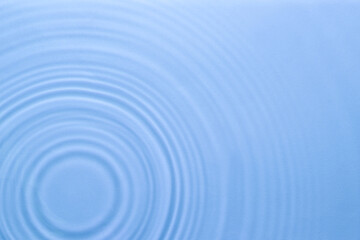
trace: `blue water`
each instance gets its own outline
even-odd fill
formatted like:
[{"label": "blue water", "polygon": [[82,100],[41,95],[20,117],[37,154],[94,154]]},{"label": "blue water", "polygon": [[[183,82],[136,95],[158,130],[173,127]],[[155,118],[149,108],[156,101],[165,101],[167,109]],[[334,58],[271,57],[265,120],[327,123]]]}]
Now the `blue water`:
[{"label": "blue water", "polygon": [[256,2],[228,0],[222,2],[190,0],[166,1],[65,0],[43,1],[0,1],[0,240],[70,239],[115,240],[138,239],[205,240],[360,240],[360,3],[336,1],[299,1],[287,3],[274,0]]}]

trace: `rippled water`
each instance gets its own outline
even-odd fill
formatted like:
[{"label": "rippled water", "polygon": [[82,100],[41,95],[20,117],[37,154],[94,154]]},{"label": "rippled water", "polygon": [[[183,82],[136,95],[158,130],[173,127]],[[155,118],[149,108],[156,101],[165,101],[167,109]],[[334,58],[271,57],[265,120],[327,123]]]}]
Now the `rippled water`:
[{"label": "rippled water", "polygon": [[0,240],[62,239],[105,239],[256,240],[359,240],[360,233],[360,3],[294,3],[262,2],[168,1],[0,1]]}]

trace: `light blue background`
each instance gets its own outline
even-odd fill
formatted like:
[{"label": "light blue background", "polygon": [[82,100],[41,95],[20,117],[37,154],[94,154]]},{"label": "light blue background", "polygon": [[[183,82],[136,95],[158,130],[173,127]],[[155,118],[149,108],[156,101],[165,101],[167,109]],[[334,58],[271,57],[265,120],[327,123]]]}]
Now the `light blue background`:
[{"label": "light blue background", "polygon": [[360,240],[360,4],[356,2],[328,1],[260,1],[254,2],[242,1],[58,1],[1,1],[0,6],[0,240],[45,239],[94,239],[295,240]]}]

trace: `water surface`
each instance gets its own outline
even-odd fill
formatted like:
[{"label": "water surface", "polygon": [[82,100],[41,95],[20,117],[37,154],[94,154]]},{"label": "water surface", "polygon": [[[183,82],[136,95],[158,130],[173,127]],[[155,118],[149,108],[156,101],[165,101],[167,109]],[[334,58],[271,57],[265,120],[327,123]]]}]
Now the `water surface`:
[{"label": "water surface", "polygon": [[182,1],[70,1],[64,0],[36,1],[1,1],[0,8],[0,240],[43,239],[123,239],[236,240],[360,240],[360,34],[360,4],[353,2],[294,2],[264,1],[254,3],[228,0],[223,2],[190,0]]}]

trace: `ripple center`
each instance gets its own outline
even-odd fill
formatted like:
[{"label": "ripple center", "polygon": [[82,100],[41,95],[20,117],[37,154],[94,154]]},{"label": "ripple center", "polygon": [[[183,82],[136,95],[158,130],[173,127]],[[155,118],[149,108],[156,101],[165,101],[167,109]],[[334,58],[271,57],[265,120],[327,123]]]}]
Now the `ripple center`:
[{"label": "ripple center", "polygon": [[98,163],[88,159],[80,157],[69,157],[52,166],[47,170],[43,177],[39,190],[39,198],[42,208],[45,217],[57,227],[69,231],[77,231],[91,227],[95,224],[100,222],[109,212],[113,203],[114,196],[114,192],[112,180],[107,171]]}]

